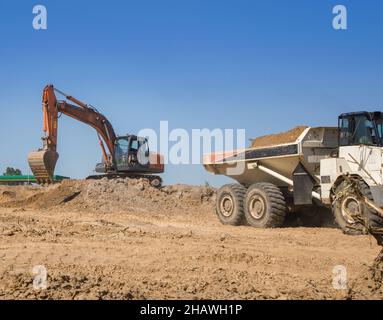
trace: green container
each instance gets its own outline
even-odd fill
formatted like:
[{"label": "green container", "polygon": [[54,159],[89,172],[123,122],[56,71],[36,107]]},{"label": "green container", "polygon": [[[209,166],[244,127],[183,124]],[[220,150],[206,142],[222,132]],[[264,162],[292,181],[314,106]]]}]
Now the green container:
[{"label": "green container", "polygon": [[[24,184],[24,183],[28,184],[33,183],[37,183],[35,177],[32,175],[20,175],[18,176],[0,176],[0,184],[14,184],[12,183],[19,184]],[[59,182],[66,179],[71,179],[68,177],[57,175],[56,174],[53,178],[54,182]]]}]

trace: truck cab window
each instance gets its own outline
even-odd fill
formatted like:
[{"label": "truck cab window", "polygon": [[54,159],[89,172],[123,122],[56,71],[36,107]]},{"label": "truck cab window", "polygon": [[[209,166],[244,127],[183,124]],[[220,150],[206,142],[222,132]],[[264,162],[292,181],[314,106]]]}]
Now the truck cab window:
[{"label": "truck cab window", "polygon": [[341,146],[358,145],[362,144],[365,145],[377,145],[379,140],[376,135],[374,124],[366,115],[350,115],[346,117],[340,119],[340,137],[339,141]]},{"label": "truck cab window", "polygon": [[383,137],[383,119],[377,119],[376,123],[377,131],[377,135],[378,137],[376,138],[382,139]]},{"label": "truck cab window", "polygon": [[352,134],[351,135],[352,130],[350,128],[350,122],[348,118],[342,118],[340,122],[340,145],[349,145]]}]

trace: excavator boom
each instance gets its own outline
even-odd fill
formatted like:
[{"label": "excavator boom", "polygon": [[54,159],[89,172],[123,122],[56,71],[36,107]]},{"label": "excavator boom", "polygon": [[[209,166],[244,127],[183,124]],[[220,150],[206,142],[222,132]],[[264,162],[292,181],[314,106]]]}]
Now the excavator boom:
[{"label": "excavator boom", "polygon": [[[41,184],[47,184],[53,182],[54,170],[59,156],[57,152],[58,120],[60,113],[64,114],[89,125],[96,130],[104,159],[106,170],[110,170],[115,165],[114,152],[116,135],[112,126],[105,116],[100,113],[94,108],[54,88],[54,85],[49,85],[44,88],[42,101],[43,111],[43,130],[46,134],[43,138],[43,148],[37,151],[31,152],[28,157],[28,161],[31,169],[36,178],[37,182]],[[73,103],[73,105],[65,101],[58,101],[56,97],[55,92],[60,94]],[[106,144],[109,154],[106,150],[105,146]]]}]

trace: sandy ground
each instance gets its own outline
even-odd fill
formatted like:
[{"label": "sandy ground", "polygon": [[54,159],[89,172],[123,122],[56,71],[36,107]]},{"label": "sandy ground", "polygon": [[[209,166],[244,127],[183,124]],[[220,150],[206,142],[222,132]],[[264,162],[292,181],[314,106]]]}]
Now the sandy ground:
[{"label": "sandy ground", "polygon": [[[238,227],[222,226],[214,214],[214,193],[207,187],[170,186],[163,191],[152,190],[144,184],[122,182],[110,188],[114,190],[128,190],[126,194],[109,190],[108,182],[71,182],[64,185],[46,189],[29,187],[1,187],[0,195],[0,299],[7,299],[247,299],[382,299],[381,274],[373,273],[371,267],[381,248],[376,245],[374,239],[368,236],[348,236],[334,228],[306,228],[302,227],[261,230],[245,226]],[[342,264],[347,270],[347,289],[337,290],[333,288],[333,267]],[[33,289],[33,267],[43,265],[47,271],[47,288],[38,290]]]}]

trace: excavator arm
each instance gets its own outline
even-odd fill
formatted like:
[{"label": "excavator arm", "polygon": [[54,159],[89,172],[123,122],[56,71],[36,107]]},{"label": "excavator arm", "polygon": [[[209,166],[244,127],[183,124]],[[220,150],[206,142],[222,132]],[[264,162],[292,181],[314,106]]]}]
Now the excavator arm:
[{"label": "excavator arm", "polygon": [[[58,125],[59,113],[64,114],[79,121],[89,125],[96,130],[103,155],[105,165],[109,171],[115,166],[115,160],[114,156],[116,135],[112,126],[108,119],[94,108],[82,102],[71,96],[67,95],[54,87],[53,85],[49,85],[44,88],[42,101],[43,109],[43,129],[46,135],[42,138],[43,142],[43,148],[38,151],[31,152],[28,157],[28,161],[32,171],[35,176],[38,183],[49,183],[53,182],[53,178],[55,166],[58,159],[57,147]],[[74,104],[63,101],[58,101],[54,92],[56,92],[62,95]],[[109,153],[104,149],[106,144]]]}]

